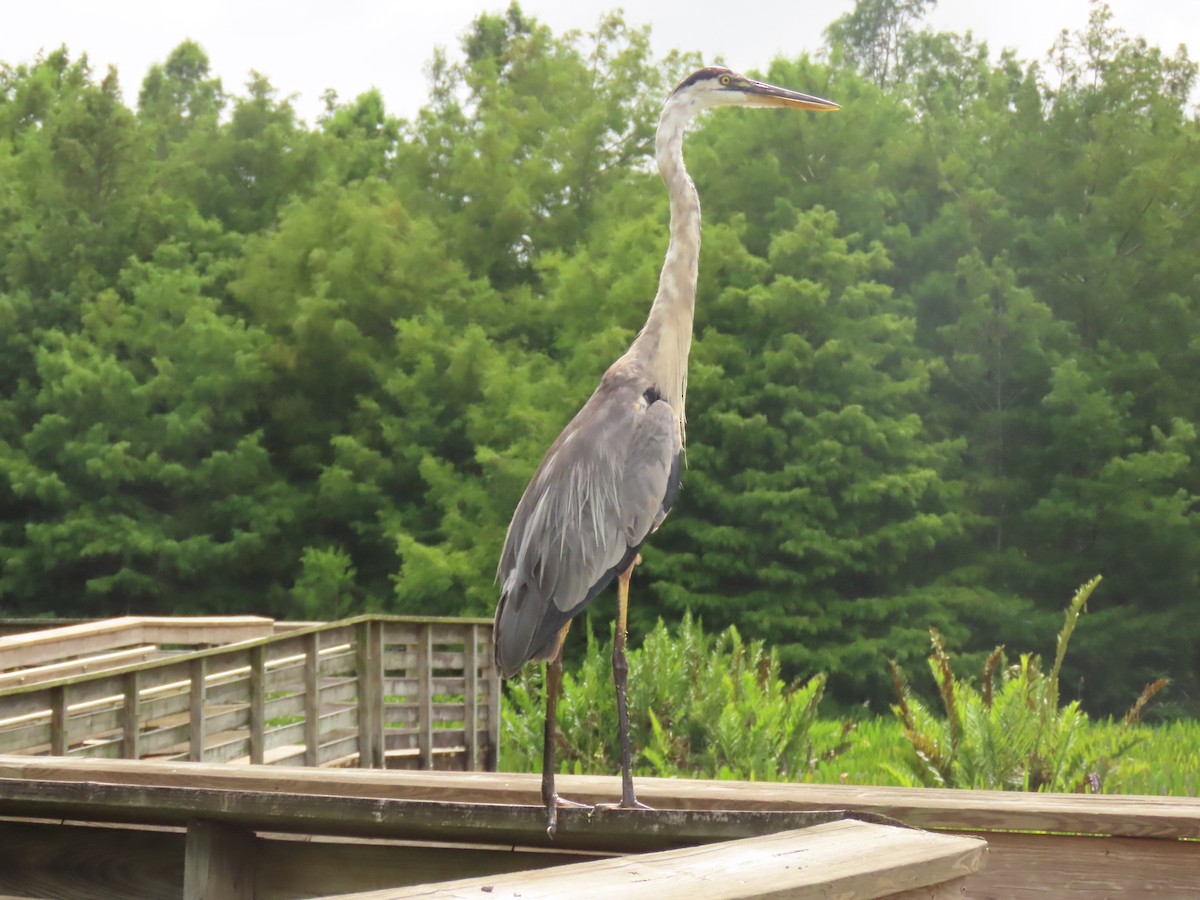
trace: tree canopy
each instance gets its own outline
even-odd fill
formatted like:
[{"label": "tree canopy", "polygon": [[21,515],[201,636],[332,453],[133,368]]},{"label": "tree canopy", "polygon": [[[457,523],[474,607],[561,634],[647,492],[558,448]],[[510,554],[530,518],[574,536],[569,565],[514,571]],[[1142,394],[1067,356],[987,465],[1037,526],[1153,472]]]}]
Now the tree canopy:
[{"label": "tree canopy", "polygon": [[[7,614],[109,615],[130,612],[250,612],[312,618],[368,610],[487,615],[495,604],[494,568],[510,514],[543,452],[645,319],[666,242],[667,199],[648,160],[661,99],[700,59],[683,51],[656,59],[647,33],[611,13],[591,33],[556,34],[515,6],[474,20],[458,54],[432,54],[428,102],[410,122],[391,115],[377,91],[328,105],[310,127],[260,73],[229,93],[196,43],[181,43],[132,92],[67,49],[0,65],[0,610]],[[981,656],[1000,642],[1025,647],[1056,620],[1063,595],[1098,572],[1105,576],[1062,683],[1098,713],[1124,708],[1153,677],[1175,681],[1159,709],[1200,712],[1200,446],[1200,216],[1200,131],[1192,104],[1196,69],[1183,48],[1169,53],[1116,29],[1102,2],[1036,63],[924,25],[931,0],[862,0],[828,28],[821,57],[778,58],[763,78],[841,102],[836,117],[728,110],[699,123],[685,148],[705,212],[684,486],[673,514],[647,548],[630,611],[635,630],[690,614],[771,642],[790,677],[828,673],[830,696],[844,704],[886,699],[888,657],[915,668],[931,626]]]}]

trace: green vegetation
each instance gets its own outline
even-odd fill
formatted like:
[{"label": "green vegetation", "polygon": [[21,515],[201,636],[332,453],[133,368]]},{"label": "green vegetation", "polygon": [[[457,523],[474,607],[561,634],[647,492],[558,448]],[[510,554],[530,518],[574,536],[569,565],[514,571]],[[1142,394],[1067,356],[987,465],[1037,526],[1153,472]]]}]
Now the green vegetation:
[{"label": "green vegetation", "polygon": [[[630,739],[644,763],[643,773],[667,777],[700,776],[757,780],[798,780],[819,757],[834,756],[839,748],[828,744],[815,748],[809,736],[824,689],[824,678],[817,675],[801,686],[788,687],[780,677],[778,659],[757,640],[746,644],[732,626],[717,637],[708,635],[687,615],[673,637],[662,622],[647,636],[643,648],[629,652]],[[557,751],[561,769],[568,772],[609,772],[619,767],[616,702],[611,679],[611,642],[604,649],[589,630],[586,656],[577,672],[564,672],[563,691],[558,707],[560,735]],[[540,768],[544,714],[543,667],[528,667],[508,684],[500,767],[509,770],[536,770]]]},{"label": "green vegetation", "polygon": [[[92,69],[79,47],[0,64],[0,614],[253,613],[309,618],[364,611],[487,615],[497,599],[492,575],[510,513],[545,449],[644,320],[665,247],[667,200],[647,160],[660,103],[696,55],[652,56],[648,33],[610,14],[591,33],[558,35],[513,7],[470,24],[459,55],[433,54],[427,105],[409,122],[388,113],[379,94],[330,99],[318,122],[304,124],[263,75],[232,92],[211,75],[204,50],[190,41],[169,49],[139,87]],[[931,626],[973,671],[997,644],[1027,648],[1057,626],[1062,597],[1099,571],[1106,581],[1056,681],[1093,716],[1121,715],[1147,683],[1173,681],[1152,710],[1166,720],[1200,713],[1200,478],[1196,373],[1200,368],[1200,127],[1191,103],[1196,65],[1117,30],[1100,2],[1036,63],[925,26],[929,0],[866,0],[828,28],[826,55],[778,59],[764,77],[841,102],[837,116],[728,111],[701,122],[686,147],[705,212],[685,480],[675,511],[648,547],[633,586],[632,640],[690,613],[721,634],[707,651],[768,661],[761,703],[803,725],[817,692],[838,715],[891,702],[887,659],[915,673]],[[727,737],[657,710],[647,733],[663,771],[727,764]],[[816,720],[792,751],[822,772],[841,732]],[[763,778],[780,736],[767,727],[736,753]],[[611,600],[601,599],[590,626],[606,634]],[[748,690],[749,664],[720,698]],[[805,683],[790,706],[776,681]]]},{"label": "green vegetation", "polygon": [[[784,685],[776,656],[758,642],[744,643],[734,627],[712,637],[688,616],[673,635],[662,623],[648,635],[643,649],[630,651],[631,730],[635,772],[642,775],[869,785],[921,786],[1093,793],[1144,793],[1195,796],[1200,788],[1200,721],[1148,726],[1139,723],[1140,712],[1165,683],[1148,685],[1124,719],[1093,721],[1076,701],[1059,703],[1057,681],[1073,630],[1099,578],[1078,590],[1067,611],[1051,672],[1043,672],[1039,656],[1025,653],[1009,667],[999,647],[988,657],[978,686],[956,676],[938,633],[929,661],[946,715],[941,719],[915,694],[893,663],[898,700],[892,716],[845,722],[818,716],[824,681],[819,675],[804,684]],[[558,763],[561,772],[608,775],[619,771],[615,702],[608,657],[610,649],[589,632],[586,655],[578,670],[565,673],[558,709]],[[504,705],[500,768],[505,771],[539,771],[541,760],[544,697],[540,667],[529,667],[509,684]]]},{"label": "green vegetation", "polygon": [[1077,700],[1059,705],[1059,678],[1071,636],[1091,594],[1100,582],[1099,576],[1079,589],[1068,607],[1064,625],[1058,636],[1052,670],[1044,673],[1040,656],[1024,652],[1013,666],[1008,665],[1002,646],[995,648],[985,661],[978,688],[955,674],[939,633],[932,630],[933,653],[929,661],[945,716],[940,720],[912,690],[897,664],[891,665],[898,701],[893,710],[904,724],[904,735],[912,747],[914,757],[907,761],[918,782],[927,786],[999,789],[1100,792],[1139,740],[1128,731],[1138,720],[1143,706],[1168,683],[1163,679],[1146,686],[1121,724],[1086,736],[1088,717]]}]

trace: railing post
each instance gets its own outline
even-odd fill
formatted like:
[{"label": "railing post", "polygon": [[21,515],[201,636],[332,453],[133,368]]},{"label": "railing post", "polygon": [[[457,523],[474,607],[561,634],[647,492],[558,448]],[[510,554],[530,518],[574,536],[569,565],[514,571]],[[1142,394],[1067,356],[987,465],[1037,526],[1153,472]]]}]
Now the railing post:
[{"label": "railing post", "polygon": [[418,672],[418,740],[420,767],[430,771],[433,767],[433,722],[432,703],[433,689],[432,684],[433,658],[432,626],[428,623],[423,623],[418,630],[417,666]]},{"label": "railing post", "polygon": [[51,756],[66,756],[70,745],[66,685],[60,685],[51,689]]},{"label": "railing post", "polygon": [[356,656],[360,768],[381,768],[385,766],[383,731],[382,622],[368,619],[356,625]]},{"label": "railing post", "polygon": [[204,760],[205,728],[206,671],[206,659],[202,657],[191,661],[190,666],[189,717],[189,760],[200,762]]},{"label": "railing post", "polygon": [[249,699],[249,724],[250,762],[255,765],[264,763],[265,711],[265,645],[259,644],[250,648]]},{"label": "railing post", "polygon": [[304,637],[305,656],[304,681],[305,687],[304,710],[305,719],[304,728],[305,754],[304,758],[305,766],[319,766],[320,730],[320,660],[319,656],[320,644],[320,632],[314,631]]},{"label": "railing post", "polygon": [[489,745],[487,753],[486,768],[490,771],[497,771],[499,767],[499,756],[501,721],[501,676],[495,664],[494,643],[494,634],[489,626],[486,658],[485,659],[485,672],[489,673],[488,733]]},{"label": "railing post", "polygon": [[185,843],[183,899],[188,900],[253,900],[255,893],[254,867],[256,838],[254,833],[231,825],[210,821],[194,820],[188,822]]},{"label": "railing post", "polygon": [[479,769],[478,726],[479,701],[478,694],[478,625],[471,624],[463,627],[465,631],[463,664],[464,684],[463,706],[464,710],[464,736],[465,752],[464,767],[466,771],[475,771]]},{"label": "railing post", "polygon": [[135,670],[127,673],[123,676],[124,688],[123,723],[123,755],[125,759],[140,760],[140,728],[138,704],[139,694],[139,672]]}]

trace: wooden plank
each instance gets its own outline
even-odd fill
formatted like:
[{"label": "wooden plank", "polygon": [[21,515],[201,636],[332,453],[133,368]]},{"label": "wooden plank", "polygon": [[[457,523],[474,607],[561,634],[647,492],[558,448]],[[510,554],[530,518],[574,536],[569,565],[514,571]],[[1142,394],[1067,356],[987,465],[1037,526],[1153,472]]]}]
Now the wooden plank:
[{"label": "wooden plank", "polygon": [[462,702],[424,704],[418,703],[386,703],[383,710],[385,722],[389,727],[404,726],[412,726],[422,733],[429,729],[435,730],[448,725],[460,726],[466,719],[466,709]]},{"label": "wooden plank", "polygon": [[189,663],[190,675],[189,706],[189,760],[197,762],[204,761],[205,728],[206,658],[196,658]]},{"label": "wooden plank", "polygon": [[51,710],[50,735],[50,753],[55,756],[65,756],[70,744],[68,709],[66,690],[66,686],[60,686],[51,690],[50,694]]},{"label": "wooden plank", "polygon": [[[19,686],[30,686],[49,679],[104,671],[116,666],[145,661],[156,657],[159,652],[157,646],[142,646],[60,662],[0,673],[0,687]],[[8,666],[7,659],[3,665]]]},{"label": "wooden plank", "polygon": [[476,900],[482,895],[518,896],[526,900],[556,900],[563,897],[602,896],[654,900],[667,896],[687,897],[691,900],[741,900],[745,898],[878,898],[954,880],[977,870],[983,863],[987,846],[981,841],[862,822],[839,821],[795,831],[661,852],[640,854],[496,876],[475,877],[439,884],[337,895],[342,900],[397,900],[409,898]]},{"label": "wooden plank", "polygon": [[[403,670],[411,674],[420,670],[423,658],[422,645],[426,640],[419,632],[416,641],[405,645],[406,650],[397,649],[394,645],[385,652],[385,670],[390,671]],[[464,658],[461,650],[438,650],[431,631],[429,635],[430,650],[429,655],[433,669],[440,671],[461,671],[464,667]]]},{"label": "wooden plank", "polygon": [[264,738],[265,724],[264,704],[265,700],[264,682],[265,678],[265,651],[262,645],[250,649],[250,670],[248,687],[250,708],[249,713],[249,755],[251,764],[261,764],[264,758],[265,744]]},{"label": "wooden plank", "polygon": [[51,663],[67,657],[99,653],[134,644],[146,643],[140,637],[138,617],[124,617],[0,637],[0,655],[6,669]]},{"label": "wooden plank", "polygon": [[142,757],[160,755],[181,747],[190,750],[190,737],[191,731],[189,722],[186,718],[174,725],[163,727],[156,727],[143,731],[140,740]]},{"label": "wooden plank", "polygon": [[56,617],[52,618],[36,617],[0,617],[0,635],[5,636],[43,630],[71,625],[85,624],[98,620],[94,618],[82,617]]},{"label": "wooden plank", "polygon": [[323,766],[344,761],[343,765],[358,764],[357,756],[358,740],[357,731],[344,733],[337,737],[331,737],[319,748],[318,765]]},{"label": "wooden plank", "polygon": [[110,829],[19,821],[0,822],[0,894],[24,897],[67,898],[74,900],[160,900],[178,897],[183,880],[183,834],[178,832],[128,828]]},{"label": "wooden plank", "polygon": [[940,885],[911,889],[888,895],[888,900],[959,900],[965,895],[969,878],[965,876],[944,882]]},{"label": "wooden plank", "polygon": [[388,729],[385,742],[388,751],[403,749],[412,749],[423,763],[428,762],[431,754],[437,754],[439,750],[450,746],[464,748],[466,743],[464,731],[460,729],[438,729],[432,733],[432,745],[426,744],[426,736],[423,729]]},{"label": "wooden plank", "polygon": [[320,702],[321,704],[319,662],[320,632],[311,632],[305,636],[304,706],[303,712],[305,721],[304,740],[306,749],[304,763],[309,766],[316,766],[318,762],[320,739]]},{"label": "wooden plank", "polygon": [[484,769],[493,770],[499,769],[500,726],[501,720],[501,687],[502,679],[496,665],[492,630],[487,628],[488,640],[483,657],[486,666],[485,670],[486,680],[489,687],[489,699],[486,707],[488,744],[484,765]]},{"label": "wooden plank", "polygon": [[254,834],[227,824],[195,819],[188,823],[184,865],[184,900],[254,900],[254,878],[253,855],[255,840]]},{"label": "wooden plank", "polygon": [[421,627],[417,646],[418,704],[418,724],[419,732],[418,745],[421,751],[421,768],[433,769],[433,690],[432,683],[433,659],[433,628],[429,624]]},{"label": "wooden plank", "polygon": [[[855,809],[884,815],[916,826],[960,830],[1037,830],[1063,833],[1168,838],[1200,838],[1200,798],[1123,795],[1087,795],[900,788],[637,778],[638,796],[653,806],[699,810],[788,810]],[[540,775],[510,773],[414,773],[294,768],[274,771],[206,765],[150,765],[120,760],[98,761],[0,756],[0,778],[76,781],[102,780],[116,783],[203,786],[240,790],[285,791],[348,796],[444,800],[482,803],[535,805],[539,802]],[[560,775],[557,782],[564,796],[589,802],[612,801],[620,796],[619,777]]]},{"label": "wooden plank", "polygon": [[221,645],[274,636],[273,619],[255,616],[219,616],[199,617],[143,617],[142,633],[145,642],[158,644],[203,645]]},{"label": "wooden plank", "polygon": [[123,678],[125,685],[122,718],[123,754],[126,759],[139,760],[141,755],[140,741],[140,725],[138,704],[139,698],[139,674],[135,671],[126,674]]},{"label": "wooden plank", "polygon": [[486,624],[489,628],[493,624],[491,620],[468,619],[464,618],[460,619],[455,618],[448,620],[431,619],[430,623],[434,630],[433,639],[436,644],[463,644],[467,638],[466,628],[474,625]]},{"label": "wooden plank", "polygon": [[248,763],[249,759],[250,740],[248,736],[244,735],[211,744],[206,751],[206,760],[210,762],[226,764],[235,762]]},{"label": "wooden plank", "polygon": [[[395,696],[415,700],[419,687],[419,680],[414,667],[412,676],[397,677],[385,675],[385,693],[389,696]],[[461,697],[465,690],[465,678],[460,675],[454,676],[434,675],[430,679],[434,696],[446,695]]]},{"label": "wooden plank", "polygon": [[464,649],[464,739],[466,747],[465,768],[469,771],[477,771],[480,767],[480,756],[478,752],[478,729],[479,687],[477,651],[478,647],[478,626],[472,625],[466,627],[466,643]]},{"label": "wooden plank", "polygon": [[256,900],[292,900],[341,892],[391,888],[475,875],[493,875],[539,867],[585,861],[594,857],[576,853],[537,851],[515,851],[511,848],[470,845],[451,846],[337,839],[292,839],[280,835],[269,838],[260,837],[256,845]]},{"label": "wooden plank", "polygon": [[[561,851],[524,851],[480,845],[442,845],[270,835],[259,835],[254,842],[255,900],[292,900],[299,897],[325,896],[339,892],[391,889],[457,878],[493,876],[526,870],[588,861],[596,857]],[[51,824],[22,821],[0,823],[0,844],[4,849],[5,865],[0,867],[0,893],[36,897],[67,897],[92,900],[120,897],[129,900],[156,900],[179,896],[184,879],[185,834],[181,830]],[[936,894],[924,893],[909,896],[932,897]]]},{"label": "wooden plank", "polygon": [[[540,806],[509,806],[273,792],[224,790],[207,787],[149,786],[87,781],[71,782],[0,778],[0,815],[168,825],[203,819],[259,830],[454,842],[485,843],[615,851],[659,849],[765,834],[839,820],[845,815],[835,811],[781,813],[760,811],[748,812],[608,809],[599,815],[579,808],[560,811],[558,830],[552,843],[545,830],[545,809]],[[302,756],[303,746],[297,746],[294,753]],[[245,767],[226,767],[245,772]],[[145,765],[165,769],[167,765]]]},{"label": "wooden plank", "polygon": [[43,720],[16,728],[0,731],[0,754],[24,753],[31,752],[36,748],[43,746],[48,750],[50,741],[50,723],[48,717]]},{"label": "wooden plank", "polygon": [[174,644],[225,643],[272,635],[272,620],[248,616],[198,617],[180,618],[124,617],[0,637],[0,656],[6,669],[50,663],[74,656],[92,655],[134,645],[167,643]]},{"label": "wooden plank", "polygon": [[[179,897],[184,880],[185,834],[184,830],[40,823],[24,821],[0,821],[0,841],[4,863],[0,868],[0,895],[66,898],[81,900],[161,900]],[[378,841],[259,835],[254,843],[255,899],[282,900],[429,882],[469,875],[501,874],[536,867],[584,861],[591,856],[566,852],[524,851],[483,846],[448,846]]]},{"label": "wooden plank", "polygon": [[379,622],[365,621],[359,624],[357,634],[357,652],[359,747],[360,765],[364,768],[378,768],[383,766],[383,728],[382,707],[383,701],[382,678],[382,639],[383,631]]},{"label": "wooden plank", "polygon": [[1045,900],[1050,896],[1086,900],[1105,900],[1115,897],[1200,898],[1200,845],[1187,841],[991,832],[982,835],[989,843],[988,866],[968,879],[964,896],[981,900]]},{"label": "wooden plank", "polygon": [[205,719],[205,735],[210,737],[229,732],[247,730],[249,723],[249,708],[247,704],[217,706],[209,702],[206,706]]}]

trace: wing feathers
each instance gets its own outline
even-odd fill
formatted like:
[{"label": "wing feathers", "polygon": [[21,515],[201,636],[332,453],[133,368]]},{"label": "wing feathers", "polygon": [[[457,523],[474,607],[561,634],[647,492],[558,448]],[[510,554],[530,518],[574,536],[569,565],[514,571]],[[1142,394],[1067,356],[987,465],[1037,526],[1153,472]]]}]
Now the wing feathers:
[{"label": "wing feathers", "polygon": [[627,566],[648,534],[661,523],[678,479],[681,432],[672,407],[630,378],[623,386],[603,383],[551,447],[517,507],[509,529],[498,572],[502,595],[496,613],[496,656],[502,672],[509,676],[527,660],[545,658],[557,648],[555,639],[560,629],[604,588],[622,565]]}]

